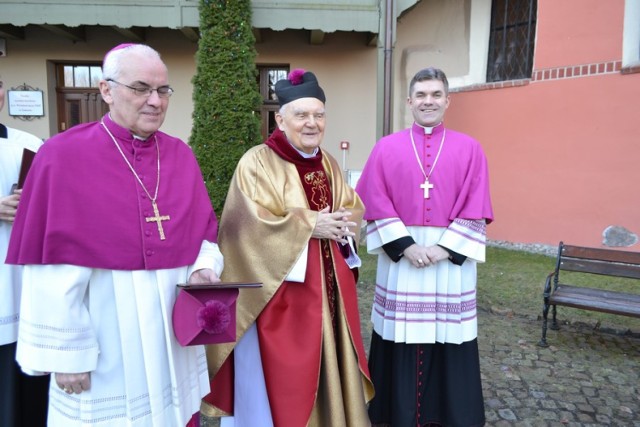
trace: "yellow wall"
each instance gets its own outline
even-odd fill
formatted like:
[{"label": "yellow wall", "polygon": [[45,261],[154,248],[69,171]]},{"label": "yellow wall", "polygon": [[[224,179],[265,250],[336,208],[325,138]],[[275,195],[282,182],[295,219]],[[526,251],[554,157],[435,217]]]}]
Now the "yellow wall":
[{"label": "yellow wall", "polygon": [[[49,103],[55,104],[55,82],[48,84],[47,73],[47,61],[101,61],[104,53],[117,44],[127,42],[112,30],[101,28],[87,28],[87,42],[73,42],[48,32],[41,28],[29,26],[26,30],[25,40],[7,40],[7,56],[0,59],[0,70],[6,89],[24,84],[44,90],[45,117],[24,121],[8,115],[8,104],[0,113],[0,121],[8,126],[24,130],[46,139],[55,131],[54,112]],[[148,31],[148,39],[146,43],[159,50],[169,68],[171,83],[177,91],[171,98],[169,112],[162,130],[186,139],[190,133],[192,105],[191,100],[192,86],[190,81],[195,69],[194,56],[197,46],[188,40],[177,31],[157,29]]]},{"label": "yellow wall", "polygon": [[[347,169],[360,169],[375,139],[376,83],[376,47],[366,46],[366,35],[359,33],[327,33],[323,45],[311,45],[306,31],[292,31],[278,32],[263,30],[261,43],[256,45],[259,54],[257,62],[261,64],[290,64],[291,68],[305,68],[316,73],[327,96],[328,123],[324,145],[342,164],[343,154],[339,147],[340,141],[350,141],[350,149],[344,158]],[[43,138],[51,136],[55,123],[49,101],[55,102],[54,86],[47,84],[47,61],[99,61],[110,48],[125,41],[112,30],[89,28],[87,42],[74,43],[36,27],[27,27],[25,40],[7,40],[8,57],[0,58],[0,72],[7,88],[25,84],[44,90],[45,117],[24,121],[8,115],[8,105],[0,113],[0,122],[32,133]],[[149,29],[146,42],[160,52],[169,69],[171,83],[176,91],[171,99],[169,110],[162,130],[188,141],[192,125],[192,78],[195,72],[195,53],[198,46],[184,37],[180,32],[164,29]]]},{"label": "yellow wall", "polygon": [[393,130],[396,131],[410,126],[413,120],[406,102],[408,95],[408,84],[415,73],[421,69],[432,66],[442,69],[447,75],[450,80],[458,76],[466,75],[469,71],[469,58],[467,53],[469,49],[468,24],[469,20],[469,6],[465,0],[432,0],[427,2],[421,2],[409,13],[400,19],[397,30],[397,41],[394,51],[394,111]]},{"label": "yellow wall", "polygon": [[343,154],[339,147],[340,141],[350,141],[350,148],[345,157],[346,169],[361,169],[375,141],[376,93],[376,71],[377,51],[375,47],[367,47],[365,35],[356,33],[327,33],[323,45],[310,45],[305,32],[285,32],[263,31],[262,42],[256,46],[259,53],[257,62],[261,64],[271,64],[290,63],[291,69],[303,68],[315,73],[326,95],[327,124],[323,147],[331,152],[342,164]]}]

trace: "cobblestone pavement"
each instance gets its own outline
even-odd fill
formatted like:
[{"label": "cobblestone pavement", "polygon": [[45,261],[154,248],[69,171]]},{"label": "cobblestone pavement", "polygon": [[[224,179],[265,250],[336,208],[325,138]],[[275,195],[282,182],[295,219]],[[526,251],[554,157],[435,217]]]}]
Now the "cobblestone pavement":
[{"label": "cobblestone pavement", "polygon": [[[479,309],[479,344],[487,426],[505,427],[510,426],[552,427],[559,426],[640,426],[640,337],[596,330],[586,325],[563,325],[560,331],[549,330],[547,338],[550,346],[545,349],[537,346],[541,333],[541,321],[524,317],[497,314]],[[201,427],[217,427],[218,423],[211,419],[203,419]],[[365,336],[365,345],[368,349],[369,336]]]},{"label": "cobblestone pavement", "polygon": [[640,337],[595,330],[585,325],[563,325],[560,331],[549,330],[547,335],[548,349],[536,346],[541,334],[541,322],[524,317],[497,315],[483,310],[479,314],[479,343],[487,425],[492,426],[640,426]]}]

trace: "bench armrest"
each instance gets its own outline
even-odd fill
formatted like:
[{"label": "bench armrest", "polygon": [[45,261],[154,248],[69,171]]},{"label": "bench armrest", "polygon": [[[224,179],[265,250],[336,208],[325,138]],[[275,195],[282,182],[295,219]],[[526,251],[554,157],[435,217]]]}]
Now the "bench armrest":
[{"label": "bench armrest", "polygon": [[553,292],[551,279],[558,274],[557,270],[554,270],[546,276],[544,288],[543,293],[544,298],[548,298],[551,294]]}]

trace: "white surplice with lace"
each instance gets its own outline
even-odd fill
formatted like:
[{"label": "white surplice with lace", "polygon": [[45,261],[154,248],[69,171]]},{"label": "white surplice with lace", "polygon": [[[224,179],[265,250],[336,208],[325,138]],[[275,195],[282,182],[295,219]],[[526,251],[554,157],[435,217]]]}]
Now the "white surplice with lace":
[{"label": "white surplice with lace", "polygon": [[91,389],[80,394],[65,394],[51,377],[48,427],[105,426],[119,427],[184,426],[195,412],[199,411],[201,398],[210,391],[204,346],[181,347],[174,336],[172,324],[172,311],[176,296],[176,284],[186,282],[191,272],[201,268],[212,268],[220,275],[223,265],[222,256],[216,244],[205,241],[194,265],[171,269],[126,271],[98,269],[67,265],[25,265],[22,311],[19,333],[17,359],[25,372],[91,373]]}]

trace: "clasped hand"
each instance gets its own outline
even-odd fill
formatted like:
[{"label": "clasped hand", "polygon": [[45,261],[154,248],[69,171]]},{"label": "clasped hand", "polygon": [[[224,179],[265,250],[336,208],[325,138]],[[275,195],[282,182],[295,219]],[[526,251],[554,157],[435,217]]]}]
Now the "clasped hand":
[{"label": "clasped hand", "polygon": [[312,234],[312,238],[323,239],[330,239],[345,244],[348,242],[348,237],[355,237],[355,233],[349,229],[358,226],[355,222],[349,221],[349,218],[353,213],[342,208],[335,212],[330,212],[330,207],[326,207],[318,212],[318,216],[316,224]]},{"label": "clasped hand", "polygon": [[441,246],[435,245],[427,247],[419,245],[414,243],[403,251],[403,255],[415,268],[423,268],[449,258],[449,253],[443,248]]},{"label": "clasped hand", "polygon": [[79,394],[90,389],[91,381],[90,375],[87,371],[87,373],[70,374],[66,373],[55,373],[55,380],[59,388],[68,394]]}]

